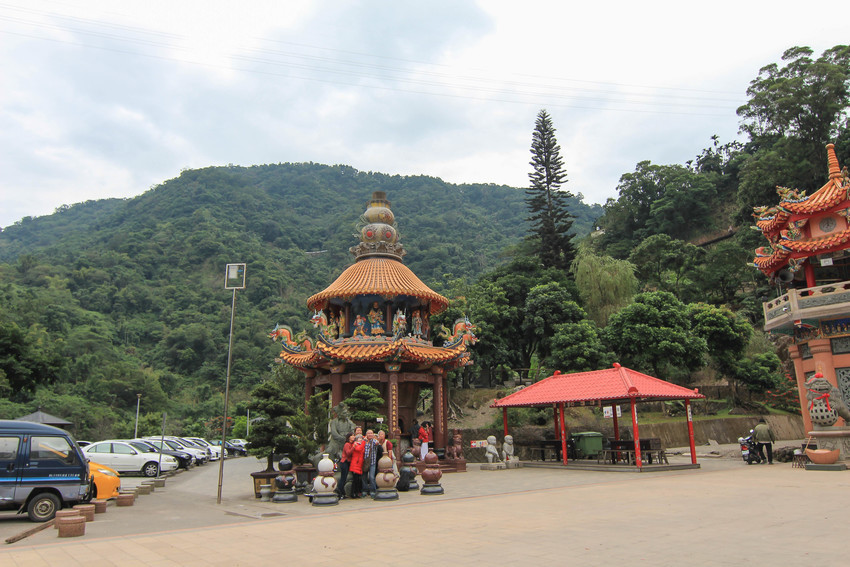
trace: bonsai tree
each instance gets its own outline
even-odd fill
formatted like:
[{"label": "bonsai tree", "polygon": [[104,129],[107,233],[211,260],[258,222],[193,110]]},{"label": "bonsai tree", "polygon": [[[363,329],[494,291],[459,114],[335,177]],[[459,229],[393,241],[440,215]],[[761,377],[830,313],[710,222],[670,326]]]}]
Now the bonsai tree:
[{"label": "bonsai tree", "polygon": [[363,384],[356,387],[349,398],[345,399],[343,402],[352,412],[351,419],[356,422],[362,422],[364,429],[368,429],[370,423],[375,423],[380,418],[385,417],[376,411],[385,405],[385,401],[378,390],[366,384]]},{"label": "bonsai tree", "polygon": [[310,461],[312,456],[318,454],[327,442],[328,432],[330,403],[327,391],[322,391],[312,395],[308,401],[306,414],[300,407],[293,416],[289,416],[289,423],[292,433],[296,439],[293,455],[297,463],[305,463]]},{"label": "bonsai tree", "polygon": [[300,400],[304,398],[298,387],[300,380],[295,370],[290,367],[281,365],[276,367],[271,377],[256,387],[251,393],[251,402],[248,407],[263,418],[253,423],[248,439],[250,443],[249,454],[267,459],[267,471],[274,471],[273,461],[275,453],[296,453],[298,448],[298,438],[289,424],[290,419],[299,411]]}]

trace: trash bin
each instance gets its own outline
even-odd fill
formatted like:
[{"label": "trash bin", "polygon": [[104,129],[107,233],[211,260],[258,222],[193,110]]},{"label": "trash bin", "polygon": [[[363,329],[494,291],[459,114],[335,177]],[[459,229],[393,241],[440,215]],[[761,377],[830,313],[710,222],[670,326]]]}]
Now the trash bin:
[{"label": "trash bin", "polygon": [[603,449],[603,437],[602,433],[596,432],[579,432],[571,435],[575,440],[577,456],[578,459],[589,458],[596,458],[597,454]]}]

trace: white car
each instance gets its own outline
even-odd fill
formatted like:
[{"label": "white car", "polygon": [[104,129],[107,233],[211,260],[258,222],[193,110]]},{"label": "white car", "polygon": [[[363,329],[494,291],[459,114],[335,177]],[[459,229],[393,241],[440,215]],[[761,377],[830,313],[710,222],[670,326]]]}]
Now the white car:
[{"label": "white car", "polygon": [[119,472],[128,473],[132,472],[141,473],[148,477],[156,477],[159,473],[174,470],[179,466],[176,459],[170,456],[142,452],[125,442],[113,440],[107,440],[94,443],[83,448],[83,453],[91,460],[109,467]]},{"label": "white car", "polygon": [[187,437],[186,439],[200,446],[208,448],[211,452],[210,460],[217,460],[221,458],[221,448],[217,446],[211,444],[204,439],[195,437]]},{"label": "white car", "polygon": [[[189,445],[179,440],[178,438],[166,436],[164,442],[167,448],[186,452],[194,456],[197,464],[205,464],[209,459],[209,454],[204,450],[196,446]],[[158,447],[160,447],[161,437],[149,437],[144,440],[146,440]]]}]

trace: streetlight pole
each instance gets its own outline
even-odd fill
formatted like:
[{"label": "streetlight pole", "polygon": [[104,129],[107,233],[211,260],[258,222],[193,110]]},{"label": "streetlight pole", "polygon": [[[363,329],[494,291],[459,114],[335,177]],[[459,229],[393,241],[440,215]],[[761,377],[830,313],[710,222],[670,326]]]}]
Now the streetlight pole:
[{"label": "streetlight pole", "polygon": [[139,414],[140,400],[143,394],[139,393],[137,395],[137,403],[134,434],[134,438],[138,438],[138,428]]},{"label": "streetlight pole", "polygon": [[237,289],[245,289],[245,270],[246,264],[242,263],[240,264],[226,264],[225,289],[233,289],[228,352],[223,415],[222,428],[221,451],[218,483],[217,504],[221,504],[221,499],[223,480],[223,476],[227,421],[229,394],[229,385],[232,354],[233,332]]}]

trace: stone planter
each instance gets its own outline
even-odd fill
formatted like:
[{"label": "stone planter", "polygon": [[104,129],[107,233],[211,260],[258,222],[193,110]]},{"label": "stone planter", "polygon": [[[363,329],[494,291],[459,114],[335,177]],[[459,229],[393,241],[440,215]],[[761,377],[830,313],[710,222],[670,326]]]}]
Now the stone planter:
[{"label": "stone planter", "polygon": [[71,509],[56,510],[55,517],[54,528],[57,529],[59,528],[59,521],[61,518],[74,517],[81,517],[82,515],[79,510]]},{"label": "stone planter", "polygon": [[116,499],[116,505],[120,507],[129,506],[134,506],[135,494],[131,492],[131,493],[120,493]]},{"label": "stone planter", "polygon": [[56,524],[58,531],[58,537],[62,538],[67,537],[77,537],[85,535],[85,529],[86,519],[82,516],[78,515],[76,516],[67,516],[56,519]]},{"label": "stone planter", "polygon": [[94,521],[95,513],[95,504],[80,504],[73,506],[73,509],[78,510],[80,513],[86,520],[88,522]]},{"label": "stone planter", "polygon": [[276,476],[278,475],[277,471],[271,470],[267,471],[262,471],[250,473],[251,478],[252,476],[255,498],[260,498],[261,496],[260,488],[262,485],[271,484]]}]

